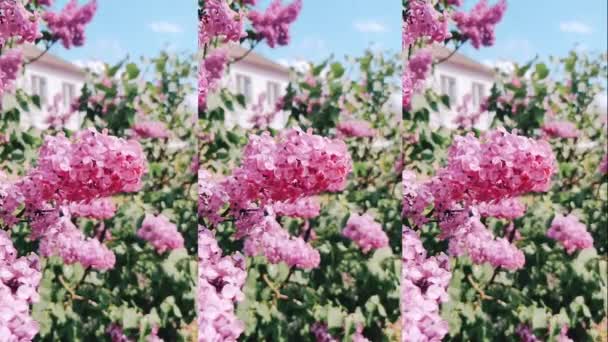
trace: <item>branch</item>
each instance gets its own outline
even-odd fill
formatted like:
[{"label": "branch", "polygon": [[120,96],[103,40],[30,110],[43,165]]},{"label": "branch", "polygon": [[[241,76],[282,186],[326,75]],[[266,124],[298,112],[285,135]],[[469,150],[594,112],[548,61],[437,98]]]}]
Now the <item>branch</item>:
[{"label": "branch", "polygon": [[[489,281],[485,286],[486,288],[491,285],[492,285],[497,275],[502,269],[500,266],[496,268],[495,268],[493,273],[492,276]],[[514,239],[516,231],[516,227],[514,225],[513,228],[508,238],[509,243],[512,243]]]},{"label": "branch", "polygon": [[445,57],[441,59],[440,59],[434,63],[434,66],[438,65],[448,60],[463,46],[464,46],[464,42],[461,43],[456,45],[455,49],[451,51],[451,53]]},{"label": "branch", "polygon": [[45,49],[37,56],[29,60],[28,60],[23,64],[24,66],[32,63],[35,62],[44,56],[51,48],[56,42],[56,40],[55,40],[50,43],[47,43]]},{"label": "branch", "polygon": [[242,60],[248,56],[255,48],[261,41],[262,40],[256,40],[252,45],[249,50],[245,52],[242,56],[236,58],[231,61],[230,64],[233,64],[238,62]]}]

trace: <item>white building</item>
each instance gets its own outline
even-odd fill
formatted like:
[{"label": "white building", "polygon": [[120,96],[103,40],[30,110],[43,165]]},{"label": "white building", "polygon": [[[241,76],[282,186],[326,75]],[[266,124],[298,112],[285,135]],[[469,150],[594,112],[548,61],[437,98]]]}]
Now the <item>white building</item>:
[{"label": "white building", "polygon": [[[39,96],[42,110],[32,110],[28,115],[21,115],[21,125],[24,127],[46,128],[48,126],[45,122],[49,115],[47,110],[49,106],[53,104],[55,96],[59,96],[59,109],[60,113],[67,111],[73,99],[80,97],[80,91],[85,81],[86,74],[84,70],[71,63],[56,56],[49,52],[39,57],[43,51],[32,45],[24,45],[23,50],[24,60],[30,60],[39,58],[32,63],[25,66],[25,70],[17,80],[16,85],[30,94]],[[69,129],[76,129],[80,121],[80,115],[74,115],[67,123],[65,127]]]},{"label": "white building", "polygon": [[[244,110],[235,105],[235,112],[227,114],[225,120],[227,126],[231,127],[237,124],[244,127],[251,127],[250,121],[254,114],[254,112],[251,107],[257,104],[263,94],[264,98],[263,100],[264,112],[271,112],[277,102],[284,94],[286,88],[290,80],[290,69],[253,51],[247,53],[249,49],[236,45],[231,45],[227,47],[230,59],[240,59],[239,61],[231,65],[228,71],[228,76],[222,80],[223,84],[232,92],[236,94],[241,94],[245,97],[248,108]],[[284,125],[286,116],[279,113],[271,123],[271,127],[280,127]]]},{"label": "white building", "polygon": [[[474,60],[460,53],[454,53],[450,58],[441,63],[436,65],[430,82],[433,89],[440,94],[448,95],[450,98],[450,109],[442,106],[440,114],[431,116],[431,125],[435,127],[441,126],[451,128],[457,127],[454,121],[457,115],[457,108],[462,105],[466,96],[470,96],[469,111],[473,111],[477,109],[484,98],[490,95],[490,91],[495,79],[495,73],[493,69]],[[442,46],[433,46],[432,53],[435,61],[441,60],[449,56],[452,51]],[[491,115],[486,113],[481,116],[476,127],[483,129],[488,128],[491,123]]]}]

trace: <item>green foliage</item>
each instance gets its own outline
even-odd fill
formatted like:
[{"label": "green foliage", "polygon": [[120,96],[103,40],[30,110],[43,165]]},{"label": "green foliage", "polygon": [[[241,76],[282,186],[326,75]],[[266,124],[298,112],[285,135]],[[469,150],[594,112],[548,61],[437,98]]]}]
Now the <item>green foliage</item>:
[{"label": "green foliage", "polygon": [[[395,57],[366,52],[363,56],[346,60],[346,64],[330,59],[310,66],[308,74],[297,74],[288,86],[282,109],[289,114],[287,127],[300,127],[328,137],[337,137],[336,124],[345,119],[367,120],[378,133],[375,138],[345,138],[354,166],[346,189],[339,193],[320,195],[321,215],[306,222],[316,235],[310,244],[321,253],[321,266],[312,270],[289,269],[285,264],[271,265],[262,257],[248,258],[247,267],[248,278],[244,290],[246,299],[238,305],[237,314],[247,324],[242,340],[312,341],[311,326],[316,322],[326,323],[334,336],[348,340],[359,324],[365,327],[363,334],[373,341],[398,341],[400,255],[401,251],[400,192],[399,180],[394,170],[399,154],[397,115],[389,110],[390,95],[396,92],[399,71]],[[201,149],[201,167],[219,175],[226,175],[239,164],[239,159],[248,134],[256,134],[269,128],[247,130],[239,127],[226,127],[223,120],[227,114],[243,111],[243,103],[225,89],[208,101],[212,104],[205,112],[199,114],[204,133]],[[351,241],[342,236],[341,232],[350,214],[370,212],[389,236],[390,247],[364,253]],[[231,237],[235,230],[232,222],[224,222],[217,227],[216,235],[225,254],[242,250],[242,242]],[[293,235],[300,235],[305,220],[282,217],[279,223]],[[306,102],[296,100],[305,96]]]},{"label": "green foliage", "polygon": [[[442,306],[442,315],[449,322],[450,334],[446,339],[452,341],[519,341],[515,331],[519,325],[528,325],[541,340],[554,341],[563,325],[569,325],[568,335],[575,341],[594,341],[605,340],[608,309],[608,282],[606,269],[608,264],[608,176],[599,173],[598,164],[606,152],[607,137],[605,112],[602,117],[593,105],[596,95],[605,90],[607,72],[606,55],[594,58],[572,52],[565,58],[551,58],[549,64],[534,60],[524,66],[516,66],[513,74],[504,74],[492,89],[488,104],[490,112],[494,112],[492,127],[503,127],[537,139],[547,139],[552,146],[558,162],[558,171],[553,180],[551,190],[545,193],[527,195],[523,199],[528,208],[525,216],[512,222],[522,238],[514,243],[525,253],[526,263],[524,268],[514,272],[502,270],[495,271],[487,265],[473,265],[467,257],[452,259],[453,276],[449,289],[450,301]],[[429,116],[438,112],[439,96],[429,91],[421,105],[403,113],[403,156],[406,167],[423,175],[433,175],[446,159],[446,150],[454,136],[472,131],[479,136],[483,133],[472,130],[430,129]],[[575,213],[586,226],[594,240],[594,248],[578,251],[569,255],[559,243],[547,237],[546,233],[554,216],[558,214]],[[581,134],[577,139],[544,138],[540,128],[547,120],[566,120],[575,123]],[[447,250],[446,244],[436,239],[440,229],[433,225],[422,231],[423,242],[431,255]],[[503,236],[504,228],[510,222],[489,218],[485,224],[497,236]],[[512,81],[516,77],[521,84]]]},{"label": "green foliage", "polygon": [[[143,59],[137,63],[124,61],[114,66],[107,66],[102,75],[89,74],[77,104],[78,109],[86,114],[82,126],[108,130],[110,134],[128,138],[129,128],[138,120],[162,121],[172,133],[169,139],[139,139],[148,160],[148,172],[144,178],[142,189],[137,192],[115,196],[113,200],[118,208],[115,216],[102,222],[81,218],[73,220],[90,237],[100,230],[109,234],[104,243],[116,254],[116,264],[113,269],[103,272],[83,268],[80,264],[66,265],[58,258],[43,259],[43,277],[40,288],[41,301],[33,306],[33,318],[41,324],[37,341],[95,341],[108,339],[107,328],[112,322],[122,326],[128,336],[143,342],[154,326],[159,327],[159,336],[166,341],[194,340],[196,319],[194,304],[197,271],[196,186],[196,175],[191,166],[196,149],[186,147],[195,145],[195,132],[193,128],[194,110],[186,105],[186,98],[193,90],[195,73],[191,56],[181,57],[162,53],[157,58]],[[20,176],[35,163],[35,158],[43,137],[63,131],[68,135],[73,133],[60,127],[41,131],[33,128],[23,130],[18,123],[22,115],[39,107],[39,100],[28,96],[18,88],[14,98],[5,98],[0,123],[2,134],[8,138],[6,143],[0,145],[2,171],[13,176]],[[136,233],[146,213],[155,214],[162,213],[176,224],[185,241],[185,249],[159,254],[146,242],[137,237]],[[27,223],[21,223],[12,230],[12,236],[19,254],[37,250],[37,243],[30,241],[28,237],[30,230]]]}]

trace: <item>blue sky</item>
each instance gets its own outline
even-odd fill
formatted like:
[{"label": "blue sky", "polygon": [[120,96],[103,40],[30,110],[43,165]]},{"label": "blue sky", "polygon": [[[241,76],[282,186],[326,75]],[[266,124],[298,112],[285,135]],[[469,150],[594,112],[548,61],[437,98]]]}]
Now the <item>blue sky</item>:
[{"label": "blue sky", "polygon": [[[197,0],[98,0],[98,10],[93,20],[86,28],[86,46],[66,50],[58,44],[52,48],[52,52],[69,60],[74,61],[79,60],[83,61],[98,60],[109,62],[117,62],[128,54],[133,58],[144,56],[151,57],[157,55],[161,49],[166,48],[181,52],[195,52],[197,47]],[[54,6],[61,9],[67,0],[58,0]],[[79,1],[84,4],[85,0]]]},{"label": "blue sky", "polygon": [[[497,41],[494,47],[477,50],[469,47],[463,49],[464,53],[481,61],[513,60],[522,62],[536,55],[563,55],[578,43],[579,49],[590,51],[607,51],[608,0],[582,0],[574,3],[570,0],[508,0],[509,8],[503,21],[499,25],[497,31]],[[99,10],[92,24],[87,27],[87,46],[67,51],[60,47],[53,48],[53,52],[70,60],[101,60],[115,62],[129,53],[132,57],[156,55],[160,49],[168,47],[176,51],[195,51],[197,43],[196,0],[99,0]],[[303,59],[320,60],[332,53],[337,57],[359,54],[369,46],[398,52],[401,46],[401,0],[304,0],[304,6],[299,19],[292,27],[292,42],[289,46],[272,49],[263,46],[258,51],[274,59],[292,62]],[[258,8],[265,8],[271,0],[259,0]],[[478,0],[466,0],[464,8],[470,8]],[[55,7],[65,4],[66,0],[59,0]]]}]

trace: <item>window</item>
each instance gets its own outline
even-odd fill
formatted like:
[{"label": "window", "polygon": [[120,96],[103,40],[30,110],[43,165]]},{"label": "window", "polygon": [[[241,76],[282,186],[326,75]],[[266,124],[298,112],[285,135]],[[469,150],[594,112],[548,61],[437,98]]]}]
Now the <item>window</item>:
[{"label": "window", "polygon": [[267,83],[267,101],[269,105],[274,106],[277,102],[278,101],[280,96],[279,91],[279,84],[275,82],[270,81],[268,82]]},{"label": "window", "polygon": [[450,103],[455,103],[456,99],[456,79],[452,77],[442,75],[441,78],[441,91],[443,95],[448,95],[450,100]]},{"label": "window", "polygon": [[45,77],[34,75],[32,75],[31,80],[31,95],[35,95],[39,96],[40,100],[40,105],[42,106],[46,105],[47,101],[47,81]]},{"label": "window", "polygon": [[247,76],[241,75],[236,75],[236,79],[237,91],[238,94],[242,94],[245,98],[246,103],[248,104],[252,102],[252,89],[251,78]]},{"label": "window", "polygon": [[75,97],[75,87],[73,84],[64,82],[62,85],[62,89],[63,101],[64,108],[69,108],[71,104]]},{"label": "window", "polygon": [[472,103],[474,107],[474,108],[478,108],[481,104],[484,98],[485,94],[485,90],[484,85],[479,83],[473,82],[472,87]]}]

